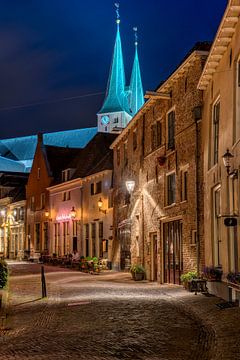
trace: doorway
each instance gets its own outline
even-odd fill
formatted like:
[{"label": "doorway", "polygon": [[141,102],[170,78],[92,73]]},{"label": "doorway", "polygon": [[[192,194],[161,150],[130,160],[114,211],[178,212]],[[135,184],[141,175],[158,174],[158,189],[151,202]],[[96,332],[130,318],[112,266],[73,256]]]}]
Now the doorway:
[{"label": "doorway", "polygon": [[163,234],[164,256],[164,283],[180,284],[180,278],[182,271],[183,267],[182,258],[182,220],[176,220],[163,224]]},{"label": "doorway", "polygon": [[152,233],[150,236],[150,249],[151,267],[151,272],[150,277],[151,281],[157,281],[157,233]]}]

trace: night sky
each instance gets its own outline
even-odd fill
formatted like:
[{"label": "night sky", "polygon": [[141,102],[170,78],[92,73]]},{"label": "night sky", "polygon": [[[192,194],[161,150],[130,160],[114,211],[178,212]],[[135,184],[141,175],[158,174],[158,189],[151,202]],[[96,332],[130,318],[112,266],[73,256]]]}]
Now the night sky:
[{"label": "night sky", "polygon": [[[107,82],[116,31],[114,1],[110,0],[93,0],[89,1],[77,0],[1,0],[0,19],[0,138],[12,137],[33,134],[40,131],[46,132],[96,126],[96,114],[102,103]],[[152,90],[173,71],[196,41],[213,40],[228,0],[121,0],[120,4],[121,26],[121,34],[126,74],[128,83],[133,60],[134,50],[133,26],[138,26],[139,34],[139,54],[144,90]],[[97,93],[95,96],[79,96]],[[72,97],[75,99],[65,100]]]}]

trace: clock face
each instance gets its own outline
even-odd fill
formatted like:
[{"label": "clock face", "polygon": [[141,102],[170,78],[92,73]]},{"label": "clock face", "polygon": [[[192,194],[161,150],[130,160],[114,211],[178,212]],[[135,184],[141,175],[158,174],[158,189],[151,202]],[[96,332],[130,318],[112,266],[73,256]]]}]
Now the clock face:
[{"label": "clock face", "polygon": [[108,125],[108,124],[110,120],[108,115],[104,115],[103,117],[102,115],[101,121],[102,125]]}]

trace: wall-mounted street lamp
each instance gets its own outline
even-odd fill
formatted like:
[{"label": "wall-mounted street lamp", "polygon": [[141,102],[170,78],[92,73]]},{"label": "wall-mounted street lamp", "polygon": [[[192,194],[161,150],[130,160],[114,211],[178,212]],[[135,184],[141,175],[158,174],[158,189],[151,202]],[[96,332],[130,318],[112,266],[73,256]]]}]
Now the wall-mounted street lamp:
[{"label": "wall-mounted street lamp", "polygon": [[70,212],[70,216],[73,221],[76,217],[76,211],[74,207],[75,206],[73,206]]},{"label": "wall-mounted street lamp", "polygon": [[234,157],[234,155],[230,152],[228,148],[227,148],[226,152],[222,157],[224,165],[227,171],[228,176],[229,175],[233,175],[237,177],[238,175],[238,170],[236,169],[234,169],[230,171],[230,170],[232,166],[232,160]]},{"label": "wall-mounted street lamp", "polygon": [[125,183],[127,189],[130,195],[131,193],[132,195],[133,190],[134,192],[135,185],[135,181],[133,180],[127,180]]},{"label": "wall-mounted street lamp", "polygon": [[103,210],[103,208],[102,210],[103,202],[101,198],[98,200],[98,205],[99,211],[104,213],[105,215],[107,211],[108,210]]},{"label": "wall-mounted street lamp", "polygon": [[48,210],[45,210],[45,217],[48,218],[49,218],[50,213],[49,212]]}]

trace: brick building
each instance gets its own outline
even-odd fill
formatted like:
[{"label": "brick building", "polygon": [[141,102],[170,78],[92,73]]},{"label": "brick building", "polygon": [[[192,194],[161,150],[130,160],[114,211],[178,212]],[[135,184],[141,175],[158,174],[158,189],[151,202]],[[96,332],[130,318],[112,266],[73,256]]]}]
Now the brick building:
[{"label": "brick building", "polygon": [[[209,43],[198,43],[192,50],[172,75],[153,92],[147,93],[148,100],[134,117],[112,145],[114,152],[114,265],[123,269],[127,267],[131,258],[131,263],[142,263],[146,269],[147,278],[161,282],[179,283],[180,274],[186,271],[200,268],[203,263],[204,246],[203,241],[203,204],[202,189],[203,171],[201,147],[201,118],[202,92],[196,89],[210,47]],[[125,183],[128,180],[133,180],[135,185],[134,191],[128,194]]]}]

